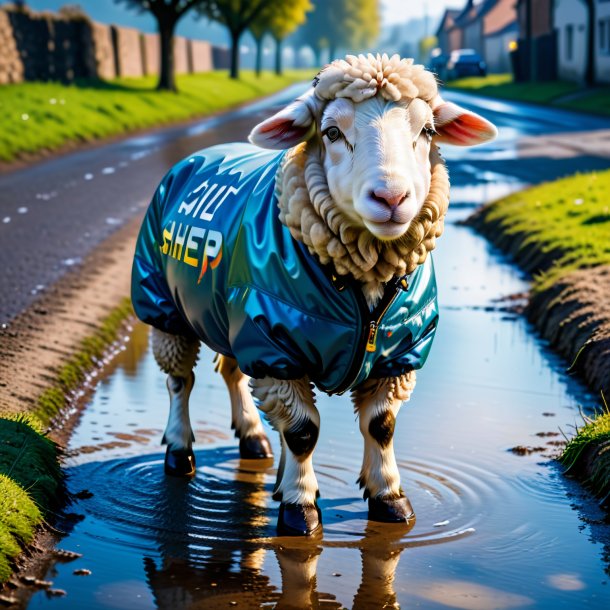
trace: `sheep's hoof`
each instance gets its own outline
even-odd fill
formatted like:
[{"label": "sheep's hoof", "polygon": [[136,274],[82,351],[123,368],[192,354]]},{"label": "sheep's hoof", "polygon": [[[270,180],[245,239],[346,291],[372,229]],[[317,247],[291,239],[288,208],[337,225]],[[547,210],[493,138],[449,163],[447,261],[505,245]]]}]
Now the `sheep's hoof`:
[{"label": "sheep's hoof", "polygon": [[406,522],[416,517],[408,498],[404,497],[383,499],[384,498],[368,498],[368,516],[369,520],[390,523]]},{"label": "sheep's hoof", "polygon": [[281,503],[279,513],[277,528],[278,534],[282,536],[312,536],[321,526],[321,511],[317,505],[303,505],[292,503]]},{"label": "sheep's hoof", "polygon": [[250,436],[240,439],[239,446],[240,455],[242,459],[262,459],[273,458],[273,454],[269,440],[265,435],[256,435],[254,436]]},{"label": "sheep's hoof", "polygon": [[195,475],[196,467],[194,454],[191,448],[181,449],[171,449],[168,447],[166,451],[165,462],[165,474],[177,477],[191,477]]}]

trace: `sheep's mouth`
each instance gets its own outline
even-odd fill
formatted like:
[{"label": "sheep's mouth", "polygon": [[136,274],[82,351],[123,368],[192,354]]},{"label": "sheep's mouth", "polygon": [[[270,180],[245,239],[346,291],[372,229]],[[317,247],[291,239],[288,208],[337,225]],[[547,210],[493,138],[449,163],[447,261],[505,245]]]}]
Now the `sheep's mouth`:
[{"label": "sheep's mouth", "polygon": [[410,221],[406,222],[397,222],[393,220],[389,220],[384,222],[377,222],[366,219],[362,219],[368,231],[378,239],[382,241],[389,241],[398,239],[403,236],[409,227]]}]

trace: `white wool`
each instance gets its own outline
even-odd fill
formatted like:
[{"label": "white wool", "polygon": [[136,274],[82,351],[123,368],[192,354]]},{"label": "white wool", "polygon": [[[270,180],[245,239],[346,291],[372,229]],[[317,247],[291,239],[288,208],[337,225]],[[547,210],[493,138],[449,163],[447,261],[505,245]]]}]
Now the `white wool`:
[{"label": "white wool", "polygon": [[358,103],[379,93],[386,99],[391,101],[419,98],[429,102],[437,95],[438,89],[435,77],[421,65],[414,64],[411,58],[402,59],[396,54],[390,57],[386,54],[366,55],[361,54],[357,56],[348,55],[345,60],[336,60],[323,69],[317,78],[317,83],[314,90],[317,97],[324,100],[346,97]]},{"label": "white wool", "polygon": [[308,142],[295,147],[288,152],[278,172],[276,186],[281,222],[287,226],[294,238],[304,243],[312,254],[316,255],[322,264],[332,263],[338,275],[350,275],[363,283],[363,291],[370,306],[374,305],[383,295],[383,285],[394,277],[400,277],[410,273],[426,259],[428,252],[434,249],[436,238],[442,234],[449,201],[449,181],[445,166],[436,147],[431,145],[431,183],[428,195],[418,215],[413,220],[404,236],[394,241],[381,241],[368,232],[354,225],[332,201],[316,143]]}]

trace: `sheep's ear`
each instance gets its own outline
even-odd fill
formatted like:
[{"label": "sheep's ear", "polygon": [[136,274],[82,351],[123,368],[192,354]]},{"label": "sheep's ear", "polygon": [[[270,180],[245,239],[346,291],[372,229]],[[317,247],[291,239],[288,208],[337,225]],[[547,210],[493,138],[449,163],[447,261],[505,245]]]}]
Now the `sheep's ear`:
[{"label": "sheep's ear", "polygon": [[479,115],[464,109],[450,102],[441,102],[434,110],[434,127],[437,134],[435,141],[461,146],[472,146],[493,140],[497,135],[497,130],[494,125]]},{"label": "sheep's ear", "polygon": [[310,138],[315,131],[315,124],[314,115],[316,102],[311,90],[271,117],[255,126],[248,138],[250,142],[264,148],[281,150],[290,148]]}]

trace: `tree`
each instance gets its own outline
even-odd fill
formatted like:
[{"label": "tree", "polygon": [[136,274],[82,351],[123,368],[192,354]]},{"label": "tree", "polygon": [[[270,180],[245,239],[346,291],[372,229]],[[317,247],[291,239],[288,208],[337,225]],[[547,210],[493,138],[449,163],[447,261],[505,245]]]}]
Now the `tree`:
[{"label": "tree", "polygon": [[276,44],[275,71],[278,75],[282,75],[282,41],[289,35],[300,25],[305,22],[307,12],[313,8],[309,0],[282,0],[274,9],[270,21],[270,32],[274,39]]},{"label": "tree", "polygon": [[344,48],[353,51],[358,51],[372,44],[379,34],[380,27],[379,4],[378,0],[312,0],[313,12],[308,15],[305,25],[299,29],[295,38],[302,45],[310,46],[314,53],[318,65],[322,65],[322,51],[329,48],[330,60],[336,59],[338,48]]},{"label": "tree", "polygon": [[331,21],[330,8],[332,2],[338,0],[312,0],[312,12],[307,15],[307,19],[303,26],[299,29],[295,37],[295,46],[309,46],[314,53],[317,65],[322,66],[322,54],[323,50],[329,47],[329,43],[335,29],[334,25]]},{"label": "tree", "polygon": [[229,31],[231,39],[231,65],[230,74],[232,79],[237,79],[239,75],[239,42],[242,35],[251,25],[260,13],[269,5],[279,2],[279,0],[205,0],[199,4],[197,9],[200,15],[225,25]]},{"label": "tree", "polygon": [[164,90],[177,91],[174,66],[174,36],[177,23],[191,9],[202,4],[208,0],[114,0],[118,4],[123,4],[140,12],[150,12],[156,20],[160,39],[160,74],[157,89]]},{"label": "tree", "polygon": [[260,76],[263,66],[263,41],[265,40],[265,36],[269,33],[269,23],[271,19],[271,13],[275,4],[275,1],[270,3],[266,8],[262,10],[250,25],[250,32],[256,43],[256,57],[255,64],[256,76]]},{"label": "tree", "polygon": [[379,4],[378,0],[329,0],[329,6],[330,20],[336,30],[329,40],[330,60],[336,59],[337,48],[344,48],[354,51],[364,48],[372,44],[379,35],[380,27]]}]

